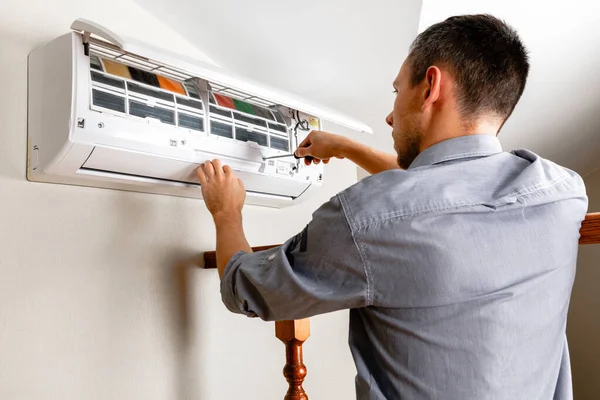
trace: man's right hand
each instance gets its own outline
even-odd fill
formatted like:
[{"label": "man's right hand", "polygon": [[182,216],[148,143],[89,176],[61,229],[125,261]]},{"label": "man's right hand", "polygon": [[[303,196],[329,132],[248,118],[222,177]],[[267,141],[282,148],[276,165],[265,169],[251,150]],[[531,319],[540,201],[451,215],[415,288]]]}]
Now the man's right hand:
[{"label": "man's right hand", "polygon": [[304,157],[304,161],[306,165],[310,165],[313,162],[318,165],[321,161],[325,164],[329,162],[331,158],[337,158],[341,159],[345,158],[344,151],[351,142],[351,140],[345,137],[321,131],[313,130],[302,142],[294,154],[299,157]]},{"label": "man's right hand", "polygon": [[308,167],[312,163],[318,164],[322,161],[324,163],[328,163],[331,158],[346,158],[352,161],[370,173],[373,174],[392,169],[398,169],[397,156],[380,151],[343,136],[315,130],[311,132],[302,142],[296,150],[294,154],[299,157],[304,157],[304,162]]}]

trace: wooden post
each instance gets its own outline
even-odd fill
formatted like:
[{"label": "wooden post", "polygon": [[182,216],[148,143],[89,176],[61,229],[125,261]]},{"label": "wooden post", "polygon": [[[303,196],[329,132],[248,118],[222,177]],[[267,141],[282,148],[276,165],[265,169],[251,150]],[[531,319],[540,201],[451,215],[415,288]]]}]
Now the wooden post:
[{"label": "wooden post", "polygon": [[283,400],[308,400],[308,397],[303,388],[302,384],[307,373],[306,367],[303,363],[303,354],[302,345],[306,339],[310,336],[310,319],[300,320],[276,321],[275,325],[276,329],[276,337],[282,341],[286,347],[286,363],[283,370],[283,374],[289,385],[288,390]]},{"label": "wooden post", "polygon": [[588,213],[585,219],[582,223],[580,231],[580,235],[581,235],[579,243],[580,245],[585,244],[600,244],[600,213]]}]

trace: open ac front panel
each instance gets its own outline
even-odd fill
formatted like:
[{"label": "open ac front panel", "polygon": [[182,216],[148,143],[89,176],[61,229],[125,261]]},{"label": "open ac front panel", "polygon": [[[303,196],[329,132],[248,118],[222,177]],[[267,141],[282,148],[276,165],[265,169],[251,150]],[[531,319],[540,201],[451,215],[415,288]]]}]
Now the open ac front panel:
[{"label": "open ac front panel", "polygon": [[34,181],[60,183],[200,198],[201,193],[195,172],[196,168],[206,160],[218,158],[232,167],[247,189],[247,203],[275,207],[281,207],[293,204],[319,186],[323,179],[322,166],[306,166],[292,157],[263,161],[263,157],[286,154],[292,151],[311,129],[320,129],[319,118],[241,91],[221,83],[209,81],[192,72],[186,72],[146,58],[128,53],[100,40],[91,39],[88,56],[80,33],[69,33],[32,52],[29,58],[29,96],[28,179]]}]

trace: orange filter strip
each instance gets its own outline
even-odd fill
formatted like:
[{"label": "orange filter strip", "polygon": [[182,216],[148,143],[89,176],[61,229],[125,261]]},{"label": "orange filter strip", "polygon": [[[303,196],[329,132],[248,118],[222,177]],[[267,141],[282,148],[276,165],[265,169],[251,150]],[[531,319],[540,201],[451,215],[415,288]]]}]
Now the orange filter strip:
[{"label": "orange filter strip", "polygon": [[186,95],[186,93],[182,84],[181,83],[159,75],[157,75],[158,77],[159,84],[161,88],[167,90],[184,95]]},{"label": "orange filter strip", "polygon": [[118,76],[128,79],[132,79],[128,68],[126,65],[105,59],[102,59],[107,73]]}]

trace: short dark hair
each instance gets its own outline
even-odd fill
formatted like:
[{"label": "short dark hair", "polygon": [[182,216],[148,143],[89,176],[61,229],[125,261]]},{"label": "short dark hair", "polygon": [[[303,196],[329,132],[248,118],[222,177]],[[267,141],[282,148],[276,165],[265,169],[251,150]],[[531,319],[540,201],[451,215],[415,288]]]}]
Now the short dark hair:
[{"label": "short dark hair", "polygon": [[411,83],[413,87],[422,81],[429,67],[436,64],[449,68],[455,77],[457,85],[457,101],[462,118],[467,120],[491,112],[506,120],[514,109],[524,90],[529,70],[528,54],[516,31],[504,22],[490,15],[479,14],[451,17],[430,27],[417,36],[410,48],[408,62],[411,68]]}]

